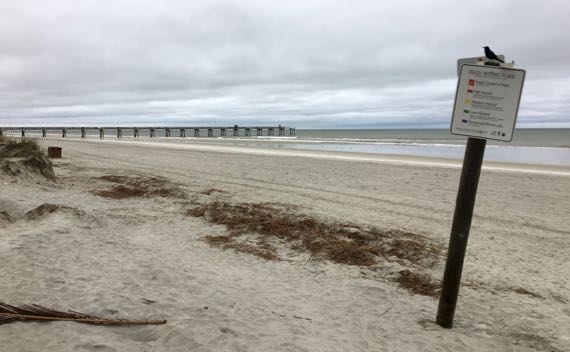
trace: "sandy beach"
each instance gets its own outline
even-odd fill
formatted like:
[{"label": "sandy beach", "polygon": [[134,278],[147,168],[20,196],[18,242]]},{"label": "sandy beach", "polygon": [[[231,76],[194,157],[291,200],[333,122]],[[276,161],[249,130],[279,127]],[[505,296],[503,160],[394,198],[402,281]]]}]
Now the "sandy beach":
[{"label": "sandy beach", "polygon": [[[564,167],[486,163],[481,176],[454,328],[449,331],[434,324],[438,297],[416,291],[402,282],[402,272],[413,273],[437,285],[442,276],[461,166],[459,161],[400,156],[273,149],[233,145],[223,141],[136,141],[60,139],[39,140],[41,145],[63,147],[63,159],[54,160],[55,181],[35,175],[12,176],[0,173],[0,251],[4,264],[0,274],[0,301],[16,305],[33,303],[62,310],[72,310],[109,317],[169,320],[165,325],[130,327],[84,325],[70,322],[0,324],[0,351],[445,351],[570,351],[570,218],[570,169]],[[373,257],[373,263],[357,264],[316,256],[276,236],[263,239],[234,225],[233,229],[211,214],[216,209],[258,210],[292,219],[304,219],[358,234],[389,233],[390,239],[366,239],[377,246],[393,246]],[[429,253],[419,259],[396,249],[400,233]],[[261,249],[275,257],[260,258]],[[138,195],[135,186],[147,187]]]}]

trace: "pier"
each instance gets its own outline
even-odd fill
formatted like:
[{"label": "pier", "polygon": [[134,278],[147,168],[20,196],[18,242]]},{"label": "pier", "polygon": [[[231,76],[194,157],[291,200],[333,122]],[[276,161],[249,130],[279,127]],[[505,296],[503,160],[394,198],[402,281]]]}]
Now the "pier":
[{"label": "pier", "polygon": [[210,127],[148,127],[125,126],[101,127],[68,127],[64,126],[58,127],[0,127],[0,137],[8,133],[19,136],[23,138],[32,134],[33,136],[40,135],[44,138],[51,136],[59,136],[62,138],[68,138],[68,134],[82,138],[94,137],[105,138],[106,136],[113,137],[120,139],[127,136],[135,138],[142,137],[156,138],[157,137],[173,137],[186,138],[188,130],[188,136],[197,137],[252,137],[252,130],[255,130],[255,136],[295,136],[296,131],[294,127],[288,127],[280,125],[276,126],[241,126],[236,125],[227,127],[222,126]]}]

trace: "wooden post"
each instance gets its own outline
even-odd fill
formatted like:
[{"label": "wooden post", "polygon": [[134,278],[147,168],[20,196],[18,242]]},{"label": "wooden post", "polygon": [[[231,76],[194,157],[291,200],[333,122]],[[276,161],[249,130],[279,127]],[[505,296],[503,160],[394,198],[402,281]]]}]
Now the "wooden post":
[{"label": "wooden post", "polygon": [[213,128],[208,128],[208,137],[213,137]]},{"label": "wooden post", "polygon": [[245,128],[245,136],[247,137],[251,136],[251,129],[249,128]]},{"label": "wooden post", "polygon": [[171,137],[171,133],[170,128],[165,128],[165,137]]},{"label": "wooden post", "polygon": [[233,132],[233,136],[239,136],[239,132],[238,125],[234,125]]},{"label": "wooden post", "polygon": [[274,136],[274,129],[271,127],[269,127],[268,130],[268,136]]},{"label": "wooden post", "polygon": [[21,137],[24,138],[25,136],[25,129],[23,128],[21,128]]},{"label": "wooden post", "polygon": [[67,136],[67,132],[66,128],[62,128],[62,138],[66,138]]},{"label": "wooden post", "polygon": [[155,130],[154,128],[150,128],[150,136],[151,138],[155,137]]},{"label": "wooden post", "polygon": [[263,129],[261,128],[256,128],[256,135],[258,136],[262,136],[263,134]]},{"label": "wooden post", "polygon": [[222,136],[226,136],[226,128],[221,128],[221,133],[220,131],[221,135]]},{"label": "wooden post", "polygon": [[86,138],[86,132],[84,127],[81,127],[81,138]]},{"label": "wooden post", "polygon": [[3,137],[3,131],[1,127],[0,130],[0,138]]},{"label": "wooden post", "polygon": [[122,138],[122,128],[118,127],[117,128],[117,137],[118,139]]},{"label": "wooden post", "polygon": [[42,137],[45,138],[47,134],[46,128],[42,128]]},{"label": "wooden post", "polygon": [[441,292],[436,320],[437,324],[446,328],[452,328],[459,290],[464,260],[473,213],[480,173],[483,160],[486,143],[486,139],[468,138],[462,170],[451,233]]},{"label": "wooden post", "polygon": [[198,137],[200,136],[200,132],[198,131],[201,131],[197,128],[194,128],[194,137]]},{"label": "wooden post", "polygon": [[180,131],[180,136],[181,138],[185,138],[186,137],[185,130],[184,128],[180,128],[179,133]]},{"label": "wooden post", "polygon": [[135,138],[139,137],[139,131],[137,127],[134,127],[133,130],[134,138]]},{"label": "wooden post", "polygon": [[284,136],[284,126],[283,128],[280,124],[278,128],[279,132],[279,136]]}]

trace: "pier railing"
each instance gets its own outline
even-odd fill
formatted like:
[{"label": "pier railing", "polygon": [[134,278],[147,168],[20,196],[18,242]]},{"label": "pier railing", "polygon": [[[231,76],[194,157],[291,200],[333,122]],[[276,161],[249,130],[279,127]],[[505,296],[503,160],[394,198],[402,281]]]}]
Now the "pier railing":
[{"label": "pier railing", "polygon": [[229,127],[218,126],[216,127],[138,127],[134,126],[108,127],[31,127],[0,127],[0,137],[9,132],[13,135],[15,133],[22,137],[26,137],[26,133],[40,133],[44,138],[55,133],[63,138],[68,138],[68,133],[85,138],[89,136],[99,136],[102,140],[107,135],[117,136],[115,138],[122,138],[129,135],[135,138],[143,136],[147,136],[151,138],[160,137],[168,137],[177,136],[182,138],[189,137],[199,137],[203,136],[212,137],[241,137],[264,136],[295,136],[296,131],[294,127],[279,126],[255,126],[251,127],[234,125]]}]

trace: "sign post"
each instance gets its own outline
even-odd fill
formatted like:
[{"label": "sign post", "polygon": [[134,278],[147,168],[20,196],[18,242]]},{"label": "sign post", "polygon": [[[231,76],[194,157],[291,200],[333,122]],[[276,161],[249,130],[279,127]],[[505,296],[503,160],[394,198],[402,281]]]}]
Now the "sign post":
[{"label": "sign post", "polygon": [[457,198],[441,292],[436,319],[436,323],[445,328],[452,328],[459,290],[466,249],[471,225],[479,178],[487,139],[492,139],[510,142],[512,139],[526,71],[502,67],[490,66],[491,61],[483,65],[461,64],[451,125],[451,133],[468,137]]}]

